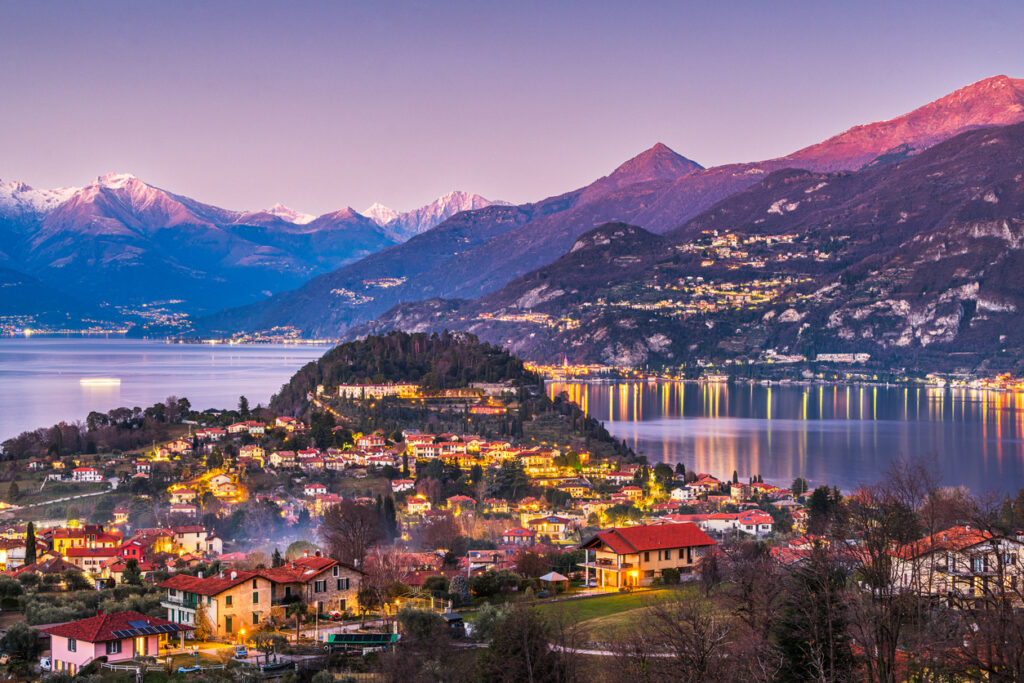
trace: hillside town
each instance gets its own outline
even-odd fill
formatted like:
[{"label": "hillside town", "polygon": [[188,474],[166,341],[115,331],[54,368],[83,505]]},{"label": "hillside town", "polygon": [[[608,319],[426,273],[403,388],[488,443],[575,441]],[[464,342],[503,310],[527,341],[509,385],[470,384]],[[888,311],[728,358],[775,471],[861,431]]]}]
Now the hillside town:
[{"label": "hillside town", "polygon": [[[922,466],[906,463],[876,488],[846,492],[805,481],[767,483],[756,473],[707,473],[643,460],[611,438],[564,396],[549,398],[537,378],[493,350],[459,346],[470,342],[435,337],[431,343],[482,359],[460,387],[429,373],[416,381],[332,381],[339,363],[369,363],[364,345],[343,345],[324,358],[316,375],[300,373],[269,408],[251,407],[243,396],[236,410],[194,412],[184,399],[170,399],[133,416],[117,412],[90,414],[84,435],[94,446],[75,453],[13,441],[8,470],[0,530],[0,593],[7,669],[16,676],[80,676],[161,670],[176,676],[287,675],[303,681],[317,672],[361,672],[396,681],[404,671],[423,681],[449,641],[468,644],[452,662],[452,680],[475,680],[517,638],[539,639],[543,657],[599,652],[585,667],[608,681],[612,661],[635,667],[651,656],[664,674],[692,661],[674,637],[691,642],[708,628],[704,610],[730,615],[704,656],[703,671],[718,681],[743,647],[753,647],[734,674],[743,679],[753,666],[795,666],[773,643],[779,629],[806,630],[839,619],[846,635],[834,640],[807,637],[829,666],[849,672],[890,665],[902,671],[933,666],[952,640],[922,655],[907,648],[914,638],[933,637],[936,617],[985,626],[972,636],[973,665],[1003,672],[1008,664],[983,649],[1019,618],[1024,562],[1024,494],[1004,500],[993,518],[963,491],[937,489]],[[899,616],[904,630],[872,656],[859,649],[883,616],[853,612],[896,597],[929,606],[920,621]],[[133,448],[105,450],[90,439],[122,437],[125,424],[144,425],[165,437]],[[793,611],[796,600],[822,600],[826,615]],[[416,337],[387,337],[373,342],[383,347],[421,343]],[[686,625],[675,637],[654,628],[665,621]],[[618,619],[642,615],[646,624],[626,630]],[[826,578],[844,597],[819,593]],[[552,630],[556,614],[576,620]],[[552,667],[584,666],[559,658]]]}]

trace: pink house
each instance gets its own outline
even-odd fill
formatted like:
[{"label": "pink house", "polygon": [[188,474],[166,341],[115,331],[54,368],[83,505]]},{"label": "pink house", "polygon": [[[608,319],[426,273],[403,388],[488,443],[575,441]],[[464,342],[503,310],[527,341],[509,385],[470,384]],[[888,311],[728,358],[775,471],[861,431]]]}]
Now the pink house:
[{"label": "pink house", "polygon": [[135,612],[128,611],[104,615],[101,611],[97,616],[44,629],[52,638],[52,670],[76,675],[81,668],[98,658],[103,657],[110,662],[129,660],[136,656],[158,656],[162,639],[166,647],[167,638],[193,628]]}]

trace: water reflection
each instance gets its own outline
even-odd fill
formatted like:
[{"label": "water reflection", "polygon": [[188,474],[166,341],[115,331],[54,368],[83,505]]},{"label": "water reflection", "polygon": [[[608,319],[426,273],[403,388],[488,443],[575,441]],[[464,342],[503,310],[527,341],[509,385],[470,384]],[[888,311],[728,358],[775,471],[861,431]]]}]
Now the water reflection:
[{"label": "water reflection", "polygon": [[788,484],[797,476],[847,489],[880,479],[888,464],[897,456],[930,457],[948,485],[966,485],[976,491],[1015,491],[1024,485],[1024,394],[968,389],[862,386],[768,386],[741,384],[634,381],[614,383],[548,383],[551,397],[563,392],[591,415],[603,420],[611,432],[644,453],[651,462],[685,463],[686,467],[727,477],[735,468],[742,478],[759,473],[767,480]]}]

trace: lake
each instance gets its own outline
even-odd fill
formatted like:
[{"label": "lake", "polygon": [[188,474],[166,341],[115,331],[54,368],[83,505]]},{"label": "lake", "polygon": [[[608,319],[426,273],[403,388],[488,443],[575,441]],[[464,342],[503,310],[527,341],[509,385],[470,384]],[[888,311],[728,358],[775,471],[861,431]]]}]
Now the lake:
[{"label": "lake", "polygon": [[946,485],[965,485],[975,492],[1014,492],[1024,486],[1024,394],[982,390],[869,386],[811,386],[708,383],[661,381],[613,383],[548,382],[550,396],[564,392],[590,415],[604,422],[609,431],[646,456],[650,462],[682,463],[688,468],[725,478],[736,470],[742,480],[759,473],[766,481],[787,487],[799,475],[813,483],[835,485],[848,491],[863,483],[877,483],[894,457],[929,457]]},{"label": "lake", "polygon": [[253,406],[264,404],[302,365],[323,355],[329,346],[283,345],[170,344],[160,341],[84,338],[33,337],[0,339],[0,442],[23,431],[64,421],[84,420],[89,411],[105,411],[120,406],[147,407],[172,395],[189,398],[194,409],[237,407],[239,395],[245,395]]}]

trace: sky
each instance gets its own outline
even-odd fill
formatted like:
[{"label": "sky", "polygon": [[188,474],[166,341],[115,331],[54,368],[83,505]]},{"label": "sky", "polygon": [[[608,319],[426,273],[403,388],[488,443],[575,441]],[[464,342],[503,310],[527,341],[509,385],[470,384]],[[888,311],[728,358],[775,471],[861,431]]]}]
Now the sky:
[{"label": "sky", "polygon": [[400,210],[415,208],[455,188],[517,203],[536,200],[587,184],[658,141],[705,166],[778,157],[859,124],[899,115],[965,85],[998,74],[1024,78],[1024,3],[1016,2],[589,2],[258,2],[58,2],[0,2],[0,178],[42,187],[77,186],[107,172],[130,172],[157,186],[230,209],[258,209],[280,202],[312,214],[379,202]]}]

